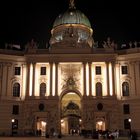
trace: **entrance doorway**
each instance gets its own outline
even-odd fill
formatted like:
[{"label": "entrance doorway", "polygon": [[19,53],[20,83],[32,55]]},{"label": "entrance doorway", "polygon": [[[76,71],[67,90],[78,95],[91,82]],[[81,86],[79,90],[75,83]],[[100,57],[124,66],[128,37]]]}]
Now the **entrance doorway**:
[{"label": "entrance doorway", "polygon": [[79,95],[73,92],[68,92],[70,93],[65,94],[62,99],[61,102],[61,115],[62,113],[61,118],[61,133],[64,134],[69,134],[74,135],[79,134],[81,125],[81,99]]},{"label": "entrance doorway", "polygon": [[63,134],[78,135],[80,133],[81,129],[81,119],[77,116],[68,116],[62,119],[61,120],[61,133]]},{"label": "entrance doorway", "polygon": [[100,130],[105,131],[105,121],[103,120],[99,120],[97,121],[96,122],[96,131]]},{"label": "entrance doorway", "polygon": [[39,136],[45,136],[46,132],[46,128],[47,124],[46,121],[42,120],[44,119],[39,118],[37,122],[37,126],[36,135]]}]

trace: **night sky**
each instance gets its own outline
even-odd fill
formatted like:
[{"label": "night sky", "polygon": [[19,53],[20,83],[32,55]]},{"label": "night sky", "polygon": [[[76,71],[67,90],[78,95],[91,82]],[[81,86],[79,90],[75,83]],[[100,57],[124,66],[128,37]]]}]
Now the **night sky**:
[{"label": "night sky", "polygon": [[[29,41],[33,38],[40,44],[40,48],[44,48],[47,41],[48,43],[50,36],[50,32],[52,28],[53,23],[56,17],[61,13],[65,12],[68,8],[69,4],[69,0],[30,0],[26,1],[18,0],[20,1],[14,0],[1,0],[0,3],[0,47],[2,48],[5,43],[10,43],[19,44],[23,46]],[[140,8],[137,0],[132,0],[134,1],[129,0],[130,2],[122,0],[75,0],[75,4],[77,9],[84,13],[89,19],[91,23],[92,28],[94,32],[93,37],[95,41],[102,41],[109,37],[117,42],[140,41]]]}]

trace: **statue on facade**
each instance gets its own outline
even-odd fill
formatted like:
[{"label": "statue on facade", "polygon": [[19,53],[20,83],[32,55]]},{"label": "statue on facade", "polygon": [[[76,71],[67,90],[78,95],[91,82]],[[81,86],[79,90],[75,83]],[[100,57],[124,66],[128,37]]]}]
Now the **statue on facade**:
[{"label": "statue on facade", "polygon": [[116,50],[118,47],[116,42],[115,44],[114,40],[111,40],[109,36],[106,41],[103,41],[103,45],[102,43],[103,48],[112,48]]},{"label": "statue on facade", "polygon": [[133,45],[131,41],[129,42],[129,46],[131,49]]},{"label": "statue on facade", "polygon": [[76,88],[76,84],[74,79],[71,75],[70,77],[67,77],[69,78],[64,81],[66,82],[65,85],[62,87],[65,88],[71,89]]},{"label": "statue on facade", "polygon": [[138,42],[136,41],[134,41],[134,47],[137,48],[138,46]]},{"label": "statue on facade", "polygon": [[33,41],[35,40],[33,39],[29,42],[30,48],[35,49],[37,49],[38,45],[37,47],[37,42]]},{"label": "statue on facade", "polygon": [[25,46],[25,52],[29,52],[37,49],[38,47],[38,45],[36,41],[35,42],[33,38],[32,40],[28,42]]},{"label": "statue on facade", "polygon": [[69,7],[71,9],[75,9],[75,5],[74,0],[70,0]]}]

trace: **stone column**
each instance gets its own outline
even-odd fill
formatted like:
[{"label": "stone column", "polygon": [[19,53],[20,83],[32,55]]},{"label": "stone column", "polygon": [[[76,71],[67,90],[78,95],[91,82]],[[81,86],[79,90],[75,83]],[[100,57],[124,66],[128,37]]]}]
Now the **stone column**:
[{"label": "stone column", "polygon": [[135,62],[135,79],[136,91],[137,96],[140,92],[140,64],[137,60],[137,62]]},{"label": "stone column", "polygon": [[[3,93],[2,92],[2,82],[3,84],[2,79],[2,63],[0,63],[0,93]],[[1,98],[1,94],[0,95]]]},{"label": "stone column", "polygon": [[84,94],[82,95],[86,96],[86,63],[84,61],[83,66],[83,85],[84,91],[83,89]]},{"label": "stone column", "polygon": [[7,63],[3,63],[2,67],[3,65],[2,72],[2,93],[1,91],[2,95],[2,96],[6,96],[7,86]]},{"label": "stone column", "polygon": [[112,68],[112,92],[114,97],[115,93],[115,73],[114,75],[115,71],[114,73],[115,67],[115,66],[114,62],[111,62]]},{"label": "stone column", "polygon": [[26,92],[26,86],[28,85],[25,85],[26,81],[27,73],[26,74],[27,68],[25,64],[22,64],[22,74],[21,72],[22,76],[22,85],[23,83],[22,87],[22,91],[21,92],[23,93],[21,93],[23,100],[25,98]]},{"label": "stone column", "polygon": [[55,69],[56,67],[55,74],[55,96],[58,96],[58,63],[55,63]]},{"label": "stone column", "polygon": [[116,63],[116,68],[115,69],[116,71],[115,76],[116,74],[115,78],[116,84],[115,85],[116,95],[120,97],[121,95],[121,91],[122,87],[121,89],[120,78],[120,63]]},{"label": "stone column", "polygon": [[95,86],[96,82],[95,77],[96,77],[95,72],[95,64],[93,62],[92,64],[93,70],[92,68],[93,72],[92,70],[92,77],[93,75],[92,80],[92,95],[95,96],[96,96]]},{"label": "stone column", "polygon": [[110,96],[109,83],[109,62],[106,62],[106,68],[107,80],[106,78],[107,84],[107,95]]},{"label": "stone column", "polygon": [[[130,77],[131,77],[131,88],[129,87],[129,92],[131,94],[132,93],[132,95],[135,95],[136,94],[136,83],[135,83],[135,62],[130,62],[129,67],[130,67]],[[130,86],[130,85],[129,85]],[[131,90],[131,91],[130,90]]]},{"label": "stone column", "polygon": [[36,63],[33,63],[33,72],[32,85],[32,96],[35,96],[35,73]]},{"label": "stone column", "polygon": [[26,96],[28,97],[29,96],[29,92],[30,82],[30,63],[27,63],[27,73],[26,86]]},{"label": "stone column", "polygon": [[[6,96],[12,96],[11,93],[12,89],[11,88],[11,81],[10,83],[12,73],[11,68],[12,64],[8,63],[10,64],[7,64],[7,83],[6,87],[9,87],[5,89],[7,89],[6,92]],[[20,82],[20,84],[21,84],[21,83]]]},{"label": "stone column", "polygon": [[49,96],[52,96],[52,72],[53,68],[52,70],[53,64],[54,63],[50,63],[50,92]]},{"label": "stone column", "polygon": [[92,82],[91,83],[92,76],[91,72],[93,72],[91,70],[92,62],[87,63],[89,64],[89,96],[92,96],[92,87],[91,89],[92,85],[91,86]]}]

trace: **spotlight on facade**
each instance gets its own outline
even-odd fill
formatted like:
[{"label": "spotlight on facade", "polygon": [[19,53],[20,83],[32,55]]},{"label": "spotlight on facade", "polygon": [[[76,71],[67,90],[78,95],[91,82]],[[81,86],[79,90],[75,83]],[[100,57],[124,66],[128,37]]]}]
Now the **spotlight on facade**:
[{"label": "spotlight on facade", "polygon": [[63,119],[61,121],[61,127],[65,127],[65,123]]},{"label": "spotlight on facade", "polygon": [[15,119],[12,119],[11,122],[14,123],[15,121]]},{"label": "spotlight on facade", "polygon": [[79,118],[79,122],[82,122],[81,118],[80,120]]},{"label": "spotlight on facade", "polygon": [[131,122],[132,121],[129,117],[128,121]]},{"label": "spotlight on facade", "polygon": [[61,122],[62,123],[65,121],[62,119]]},{"label": "spotlight on facade", "polygon": [[99,121],[98,124],[100,126],[104,123],[101,121]]}]

